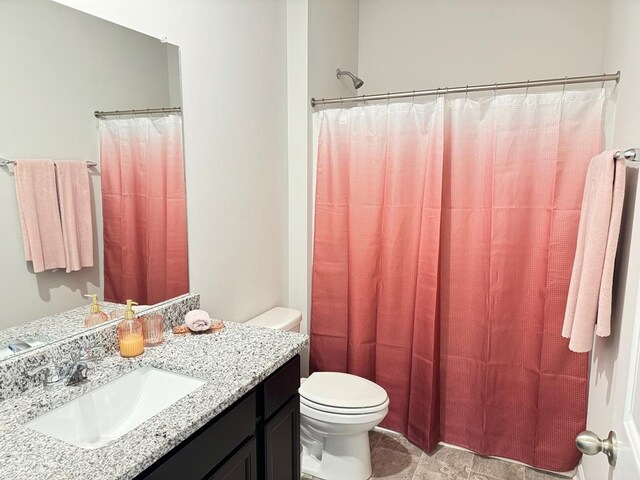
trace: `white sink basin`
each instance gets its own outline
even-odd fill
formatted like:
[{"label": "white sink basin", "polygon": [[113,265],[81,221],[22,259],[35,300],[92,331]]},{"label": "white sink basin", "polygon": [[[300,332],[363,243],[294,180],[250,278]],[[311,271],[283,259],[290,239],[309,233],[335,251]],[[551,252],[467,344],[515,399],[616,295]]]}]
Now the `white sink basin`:
[{"label": "white sink basin", "polygon": [[88,449],[95,449],[103,446],[125,434],[203,385],[206,381],[150,367],[141,367],[125,375],[27,423],[27,427],[77,446]]}]

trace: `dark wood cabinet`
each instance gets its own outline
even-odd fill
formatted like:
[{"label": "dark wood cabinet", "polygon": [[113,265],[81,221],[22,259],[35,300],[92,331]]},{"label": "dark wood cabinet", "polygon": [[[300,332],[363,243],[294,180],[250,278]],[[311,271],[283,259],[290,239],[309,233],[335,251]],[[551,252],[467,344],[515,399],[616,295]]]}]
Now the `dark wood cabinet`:
[{"label": "dark wood cabinet", "polygon": [[257,464],[258,466],[256,441],[255,437],[253,437],[230,458],[212,475],[208,477],[208,480],[258,480],[258,473]]},{"label": "dark wood cabinet", "polygon": [[265,380],[258,389],[258,396],[263,399],[259,403],[260,415],[265,420],[270,418],[293,396],[298,394],[298,389],[300,385],[300,364],[299,357],[295,357],[280,368]]},{"label": "dark wood cabinet", "polygon": [[251,391],[139,475],[135,480],[258,480],[292,480],[300,478],[300,455],[299,432],[300,427],[298,390],[300,374],[300,357],[296,356],[267,378]]},{"label": "dark wood cabinet", "polygon": [[299,399],[297,394],[285,404],[280,411],[267,421],[262,430],[264,438],[264,474],[263,479],[268,480],[295,479],[300,478],[300,432]]}]

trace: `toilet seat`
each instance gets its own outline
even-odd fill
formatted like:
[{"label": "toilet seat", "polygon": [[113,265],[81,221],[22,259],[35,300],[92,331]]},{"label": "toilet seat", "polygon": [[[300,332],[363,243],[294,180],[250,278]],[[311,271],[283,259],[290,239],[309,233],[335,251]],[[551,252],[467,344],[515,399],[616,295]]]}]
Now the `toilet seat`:
[{"label": "toilet seat", "polygon": [[299,393],[302,401],[312,408],[319,410],[337,413],[350,414],[366,413],[371,411],[375,412],[385,408],[385,401],[388,405],[388,397],[386,391],[378,385],[364,378],[342,372],[315,372],[302,383],[299,389]]},{"label": "toilet seat", "polygon": [[357,415],[371,413],[376,413],[381,411],[388,407],[389,402],[388,397],[382,404],[365,407],[338,407],[315,402],[306,398],[301,393],[300,398],[300,402],[310,408],[316,410],[324,412],[345,415]]},{"label": "toilet seat", "polygon": [[367,424],[373,422],[377,424],[385,417],[388,412],[388,402],[380,409],[376,411],[368,413],[358,413],[346,414],[323,411],[313,408],[302,402],[300,404],[300,412],[302,417],[307,417],[324,423],[328,425],[332,424],[337,425],[354,425]]}]

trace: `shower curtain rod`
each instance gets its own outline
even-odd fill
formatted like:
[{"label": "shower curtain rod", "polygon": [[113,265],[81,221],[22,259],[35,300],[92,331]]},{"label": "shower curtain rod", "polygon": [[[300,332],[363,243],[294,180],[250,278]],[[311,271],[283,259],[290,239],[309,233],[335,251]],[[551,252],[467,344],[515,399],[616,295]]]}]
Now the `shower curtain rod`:
[{"label": "shower curtain rod", "polygon": [[483,91],[491,91],[522,88],[580,84],[585,83],[605,82],[612,81],[619,82],[620,78],[620,71],[612,74],[607,74],[583,76],[514,82],[462,86],[458,87],[449,87],[424,90],[407,91],[382,94],[378,94],[322,99],[311,98],[310,103],[313,108],[320,105],[341,104],[348,102],[386,100],[445,94],[478,92]]},{"label": "shower curtain rod", "polygon": [[181,107],[170,107],[168,108],[161,108],[139,109],[124,110],[104,111],[94,111],[94,117],[99,118],[108,116],[131,115],[159,114],[164,113],[181,113],[182,111]]}]

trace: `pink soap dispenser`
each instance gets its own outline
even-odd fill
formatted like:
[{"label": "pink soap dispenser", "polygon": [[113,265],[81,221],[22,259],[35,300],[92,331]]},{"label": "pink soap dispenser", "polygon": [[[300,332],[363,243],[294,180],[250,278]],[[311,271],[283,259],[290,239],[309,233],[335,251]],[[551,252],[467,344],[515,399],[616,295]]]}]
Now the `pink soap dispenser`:
[{"label": "pink soap dispenser", "polygon": [[83,296],[87,297],[91,297],[93,300],[89,313],[86,317],[84,321],[84,327],[92,327],[103,323],[108,320],[108,316],[103,312],[101,311],[100,306],[98,302],[98,294],[89,294]]}]

